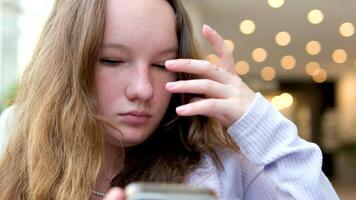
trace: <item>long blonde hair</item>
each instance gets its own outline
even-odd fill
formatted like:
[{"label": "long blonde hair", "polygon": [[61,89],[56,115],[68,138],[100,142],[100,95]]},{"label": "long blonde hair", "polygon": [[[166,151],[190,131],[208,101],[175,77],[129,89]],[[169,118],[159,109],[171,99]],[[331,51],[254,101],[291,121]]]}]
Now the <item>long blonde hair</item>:
[{"label": "long blonde hair", "polygon": [[[31,61],[22,75],[15,103],[16,113],[12,118],[14,126],[11,133],[12,137],[4,154],[0,161],[0,199],[54,199],[58,200],[71,199],[88,199],[95,183],[103,158],[103,137],[105,122],[96,112],[96,103],[93,93],[93,77],[103,34],[105,21],[104,16],[105,0],[88,0],[84,1],[58,0],[46,24]],[[126,151],[126,157],[123,171],[114,178],[112,185],[125,186],[129,181],[183,182],[190,172],[199,166],[203,154],[209,154],[217,166],[222,166],[218,154],[219,149],[237,150],[237,146],[226,133],[223,127],[215,120],[202,117],[184,118],[178,117],[174,112],[176,106],[188,102],[192,95],[173,95],[169,108],[161,124],[151,138],[142,144]],[[177,35],[179,40],[179,58],[199,58],[200,54],[193,38],[192,29],[188,16],[179,0],[168,0],[176,14]],[[187,74],[178,74],[179,79],[187,79],[192,78]],[[150,155],[140,154],[149,148]]]}]

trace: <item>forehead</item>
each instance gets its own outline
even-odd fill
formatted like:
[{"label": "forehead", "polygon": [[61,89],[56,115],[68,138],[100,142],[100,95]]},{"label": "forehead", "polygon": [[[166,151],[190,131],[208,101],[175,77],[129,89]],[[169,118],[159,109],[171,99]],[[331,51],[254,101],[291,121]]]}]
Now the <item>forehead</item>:
[{"label": "forehead", "polygon": [[106,3],[104,41],[102,42],[117,43],[130,46],[143,48],[146,46],[177,45],[177,41],[175,19],[175,14],[173,9],[167,1],[163,0],[107,0]]}]

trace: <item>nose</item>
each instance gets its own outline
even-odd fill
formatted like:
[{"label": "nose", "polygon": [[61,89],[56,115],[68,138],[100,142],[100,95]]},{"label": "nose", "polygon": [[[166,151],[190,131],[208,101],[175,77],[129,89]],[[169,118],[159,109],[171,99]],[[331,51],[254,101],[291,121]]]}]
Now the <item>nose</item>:
[{"label": "nose", "polygon": [[132,67],[133,71],[131,77],[128,78],[128,83],[126,87],[126,94],[127,98],[131,101],[140,101],[144,102],[148,100],[153,97],[153,87],[152,78],[150,73],[149,66],[144,64],[141,64],[136,67]]}]

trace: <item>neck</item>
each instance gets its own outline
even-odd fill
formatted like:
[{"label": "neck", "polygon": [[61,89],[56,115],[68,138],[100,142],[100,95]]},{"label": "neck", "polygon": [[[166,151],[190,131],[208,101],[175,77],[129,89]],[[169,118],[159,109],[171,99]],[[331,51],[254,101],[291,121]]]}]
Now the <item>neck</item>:
[{"label": "neck", "polygon": [[95,186],[95,190],[101,192],[106,192],[110,189],[110,185],[111,181],[120,171],[123,166],[122,163],[122,151],[123,149],[119,146],[114,145],[107,142],[105,142],[104,147],[104,157],[102,165],[99,171]]}]

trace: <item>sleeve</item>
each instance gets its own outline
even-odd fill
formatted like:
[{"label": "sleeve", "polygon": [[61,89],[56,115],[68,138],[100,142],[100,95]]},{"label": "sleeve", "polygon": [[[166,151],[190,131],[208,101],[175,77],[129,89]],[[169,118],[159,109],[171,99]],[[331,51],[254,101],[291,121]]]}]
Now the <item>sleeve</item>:
[{"label": "sleeve", "polygon": [[296,126],[279,112],[273,108],[267,100],[265,100],[261,94],[257,93],[256,97],[249,109],[241,118],[229,127],[228,132],[239,145],[242,155],[257,168],[262,169],[257,173],[251,169],[248,165],[242,166],[243,190],[244,200],[255,199],[313,199],[317,200],[322,199],[326,200],[330,199],[339,199],[335,191],[329,181],[321,170],[322,160],[322,155],[320,149],[316,144],[308,142],[300,138],[298,135]]}]

